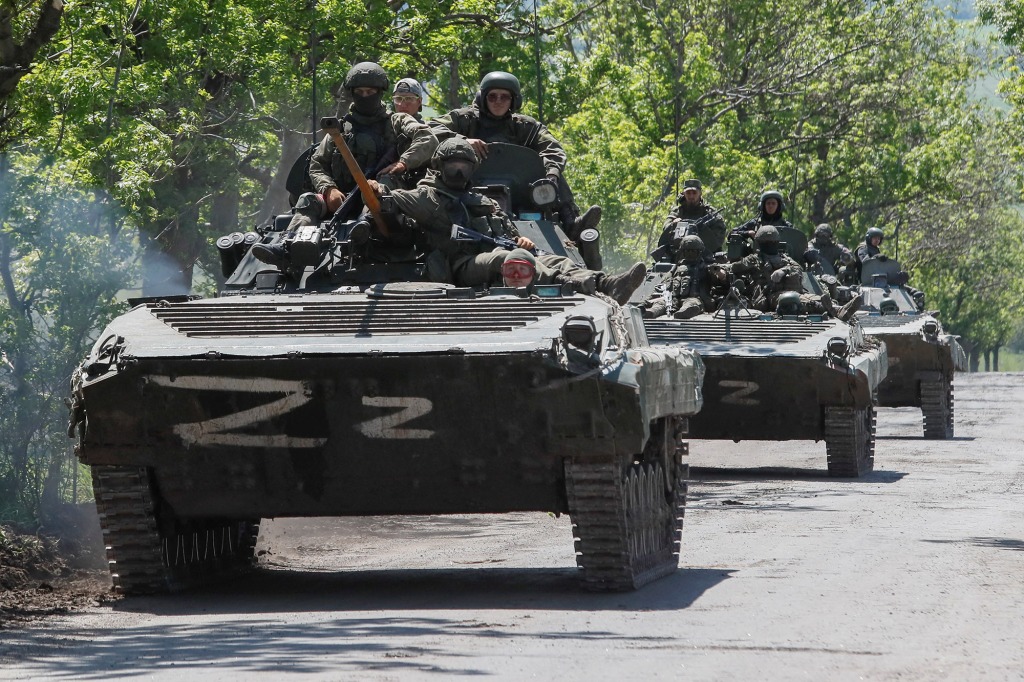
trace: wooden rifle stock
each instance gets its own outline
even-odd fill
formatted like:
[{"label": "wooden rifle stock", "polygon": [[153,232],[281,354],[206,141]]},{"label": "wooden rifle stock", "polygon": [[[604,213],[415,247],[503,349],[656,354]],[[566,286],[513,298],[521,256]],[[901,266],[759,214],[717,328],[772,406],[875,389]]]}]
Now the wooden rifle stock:
[{"label": "wooden rifle stock", "polygon": [[335,117],[323,117],[320,121],[322,130],[329,136],[343,158],[361,193],[364,203],[369,210],[381,234],[386,237],[390,236],[388,228],[382,216],[379,199],[369,185],[366,177],[341,134],[341,125],[339,119]]}]

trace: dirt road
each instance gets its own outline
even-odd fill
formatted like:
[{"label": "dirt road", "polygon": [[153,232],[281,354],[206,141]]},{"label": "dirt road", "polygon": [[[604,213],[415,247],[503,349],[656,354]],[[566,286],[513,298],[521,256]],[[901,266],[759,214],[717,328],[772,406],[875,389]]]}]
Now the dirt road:
[{"label": "dirt road", "polygon": [[692,443],[693,476],[679,573],[632,594],[592,595],[577,589],[568,519],[543,515],[267,522],[261,540],[268,563],[249,581],[171,597],[130,599],[0,632],[0,679],[214,679],[439,680],[458,676],[516,680],[755,680],[1004,680],[1024,675],[1024,374],[957,375],[957,439],[949,442],[923,440],[917,409],[880,410],[875,473],[860,481],[828,480],[823,443]]}]

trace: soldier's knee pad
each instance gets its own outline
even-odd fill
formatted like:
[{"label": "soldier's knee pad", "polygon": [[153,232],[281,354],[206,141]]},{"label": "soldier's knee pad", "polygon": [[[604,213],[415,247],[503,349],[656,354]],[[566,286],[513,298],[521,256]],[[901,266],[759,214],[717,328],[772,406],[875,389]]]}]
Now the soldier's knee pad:
[{"label": "soldier's knee pad", "polygon": [[322,195],[316,193],[308,192],[300,195],[294,207],[296,212],[314,219],[318,221],[326,217],[327,209],[326,203]]}]

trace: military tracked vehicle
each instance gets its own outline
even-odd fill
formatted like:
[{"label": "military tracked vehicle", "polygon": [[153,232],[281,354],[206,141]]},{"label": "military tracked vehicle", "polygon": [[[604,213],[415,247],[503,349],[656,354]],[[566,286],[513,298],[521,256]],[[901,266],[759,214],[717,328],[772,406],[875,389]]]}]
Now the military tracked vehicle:
[{"label": "military tracked vehicle", "polygon": [[[717,312],[680,320],[665,316],[644,321],[651,345],[661,348],[692,348],[699,353],[706,367],[703,391],[704,409],[690,420],[690,436],[695,439],[752,440],[825,440],[828,475],[835,477],[859,477],[873,470],[875,435],[875,392],[887,371],[887,357],[884,345],[866,335],[859,325],[820,315],[763,313],[739,306],[739,296],[732,294]],[[639,302],[654,294],[671,275],[671,266],[657,262],[630,301]],[[804,272],[804,289],[808,293],[822,294],[817,281]]]},{"label": "military tracked vehicle", "polygon": [[889,357],[888,377],[878,386],[878,404],[887,407],[918,406],[922,411],[924,437],[928,439],[951,439],[954,435],[954,372],[967,370],[967,355],[955,336],[944,333],[940,322],[933,314],[919,310],[917,304],[904,287],[906,276],[898,261],[871,259],[862,264],[860,294],[863,302],[857,318],[865,332],[885,342]]},{"label": "military tracked vehicle", "polygon": [[[583,584],[597,590],[629,590],[676,570],[686,487],[686,418],[700,409],[703,367],[696,353],[681,347],[651,348],[638,315],[604,297],[579,295],[560,287],[476,290],[427,281],[424,253],[376,238],[354,245],[351,224],[323,225],[319,235],[295,238],[324,246],[324,255],[299,273],[285,273],[241,250],[231,254],[238,261],[220,297],[146,299],[108,325],[74,378],[70,425],[81,461],[90,466],[114,585],[125,594],[183,589],[209,576],[251,564],[260,519],[294,516],[418,515],[536,511],[571,514]],[[510,203],[520,231],[544,249],[580,258],[561,232],[530,199],[529,183],[544,176],[540,159],[528,149],[494,144],[475,181]],[[285,238],[273,225],[257,235],[266,244]]]}]

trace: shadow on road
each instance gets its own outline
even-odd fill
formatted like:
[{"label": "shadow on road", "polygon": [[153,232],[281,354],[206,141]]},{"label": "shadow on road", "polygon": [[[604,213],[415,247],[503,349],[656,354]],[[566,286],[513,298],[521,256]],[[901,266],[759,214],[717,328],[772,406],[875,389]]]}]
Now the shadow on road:
[{"label": "shadow on road", "polygon": [[275,567],[262,567],[231,585],[220,584],[182,595],[127,598],[115,604],[115,610],[166,615],[205,613],[235,613],[239,614],[326,611],[352,612],[359,611],[490,610],[494,609],[523,610],[602,611],[675,610],[688,608],[707,590],[728,578],[733,571],[724,569],[680,568],[676,573],[634,592],[618,593],[590,593],[579,587],[577,570],[572,568],[483,568],[313,571]]},{"label": "shadow on road", "polygon": [[975,537],[964,540],[924,540],[925,542],[941,544],[961,544],[966,542],[981,547],[990,547],[1000,549],[1006,549],[1018,551],[1024,551],[1024,540],[1020,540],[1007,538],[987,537]]},{"label": "shadow on road", "polygon": [[881,483],[894,483],[906,476],[907,472],[876,470],[859,478],[831,478],[823,469],[816,469],[768,466],[764,467],[718,468],[690,466],[690,478],[697,483],[722,480],[745,481],[788,481],[799,480],[828,482],[838,484]]}]

